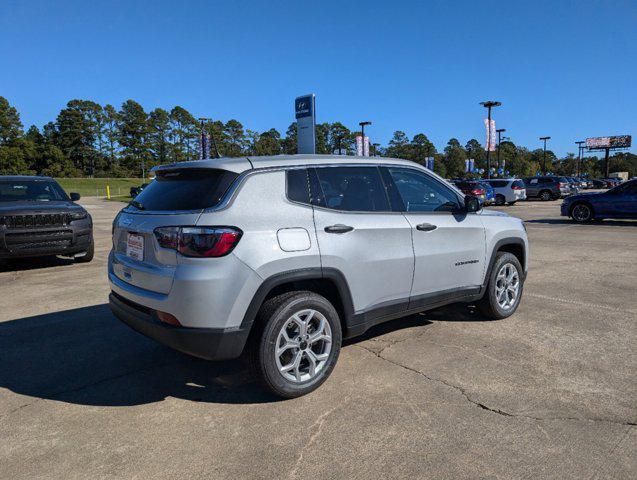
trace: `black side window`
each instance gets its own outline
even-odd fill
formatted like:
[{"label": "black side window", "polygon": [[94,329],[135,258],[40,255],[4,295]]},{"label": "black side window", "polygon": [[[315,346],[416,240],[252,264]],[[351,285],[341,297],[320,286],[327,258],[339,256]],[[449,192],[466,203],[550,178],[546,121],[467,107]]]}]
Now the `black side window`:
[{"label": "black side window", "polygon": [[550,178],[540,178],[539,181],[539,183],[544,184],[548,184],[553,182],[554,181]]},{"label": "black side window", "polygon": [[337,210],[365,212],[377,212],[390,211],[388,199],[377,167],[324,167],[315,169],[323,195],[325,207]]},{"label": "black side window", "polygon": [[287,196],[289,200],[306,204],[310,204],[309,182],[307,169],[292,169],[286,171],[287,179]]},{"label": "black side window", "polygon": [[405,212],[451,212],[456,210],[460,207],[458,196],[441,182],[426,174],[412,169],[402,168],[395,168],[387,167],[395,184],[402,198]]}]

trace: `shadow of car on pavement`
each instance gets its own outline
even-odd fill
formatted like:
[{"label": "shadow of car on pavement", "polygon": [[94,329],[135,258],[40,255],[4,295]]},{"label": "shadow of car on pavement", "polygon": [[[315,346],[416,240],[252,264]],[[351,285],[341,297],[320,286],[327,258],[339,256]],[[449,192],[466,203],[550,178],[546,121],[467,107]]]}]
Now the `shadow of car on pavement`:
[{"label": "shadow of car on pavement", "polygon": [[[133,331],[114,317],[107,304],[97,305],[13,320],[0,323],[0,386],[21,395],[91,406],[127,406],[151,403],[172,397],[201,402],[236,404],[266,403],[279,400],[260,387],[254,380],[244,359],[216,362],[201,360],[170,349]],[[412,315],[375,326],[363,335],[344,342],[344,349],[349,345],[397,330],[430,325],[432,320],[480,320],[479,316],[472,316],[465,307],[451,310],[445,309],[418,315]]]}]

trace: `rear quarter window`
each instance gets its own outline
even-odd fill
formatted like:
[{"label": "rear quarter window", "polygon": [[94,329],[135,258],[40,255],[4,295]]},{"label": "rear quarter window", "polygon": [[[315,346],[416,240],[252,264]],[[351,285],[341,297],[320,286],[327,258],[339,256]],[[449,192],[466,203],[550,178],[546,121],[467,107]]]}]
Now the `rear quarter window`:
[{"label": "rear quarter window", "polygon": [[288,170],[286,173],[287,180],[286,181],[287,198],[291,201],[308,204],[310,203],[309,181],[307,169],[301,168],[303,169],[296,169]]},{"label": "rear quarter window", "polygon": [[185,169],[162,172],[158,172],[155,180],[148,185],[133,201],[133,205],[140,209],[155,211],[182,211],[201,210],[217,206],[229,188],[239,175],[235,173],[223,170],[211,169]]}]

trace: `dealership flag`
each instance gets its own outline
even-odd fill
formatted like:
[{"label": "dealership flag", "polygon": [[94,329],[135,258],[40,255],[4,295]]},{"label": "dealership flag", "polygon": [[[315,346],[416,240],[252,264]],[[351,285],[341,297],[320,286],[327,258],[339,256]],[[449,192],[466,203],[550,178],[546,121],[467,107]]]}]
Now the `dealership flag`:
[{"label": "dealership flag", "polygon": [[370,146],[369,137],[367,136],[364,137],[363,148],[363,154],[364,156],[368,157],[370,156],[369,147]]},{"label": "dealership flag", "polygon": [[356,155],[359,156],[363,156],[363,141],[362,136],[358,135],[356,137]]},{"label": "dealership flag", "polygon": [[486,131],[486,135],[485,150],[491,151],[495,151],[496,131],[495,120],[491,120],[489,125],[489,119],[484,119],[484,122]]}]

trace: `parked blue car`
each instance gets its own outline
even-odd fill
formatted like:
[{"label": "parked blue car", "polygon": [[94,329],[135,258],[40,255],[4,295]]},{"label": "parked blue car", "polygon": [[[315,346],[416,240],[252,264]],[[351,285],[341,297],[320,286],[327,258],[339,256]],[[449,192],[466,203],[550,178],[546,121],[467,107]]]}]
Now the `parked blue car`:
[{"label": "parked blue car", "polygon": [[586,193],[570,196],[565,198],[561,206],[561,215],[569,217],[577,222],[581,223],[609,218],[622,219],[637,219],[637,180],[632,180],[600,193]]},{"label": "parked blue car", "polygon": [[484,204],[489,205],[495,202],[495,189],[487,182],[480,182],[480,184],[485,190],[485,199]]}]

